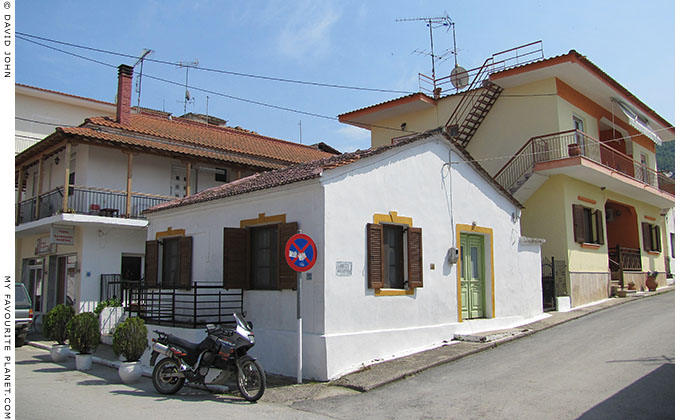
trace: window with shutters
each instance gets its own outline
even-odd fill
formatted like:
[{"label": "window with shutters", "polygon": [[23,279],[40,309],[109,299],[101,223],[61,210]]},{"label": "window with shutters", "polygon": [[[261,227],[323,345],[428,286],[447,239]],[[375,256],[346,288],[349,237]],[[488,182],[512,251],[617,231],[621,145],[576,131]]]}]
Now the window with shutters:
[{"label": "window with shutters", "polygon": [[288,266],[283,255],[285,247],[289,238],[297,233],[298,227],[297,222],[235,228],[229,227],[224,228],[223,251],[223,283],[225,289],[270,290],[295,289],[297,285],[297,273]]},{"label": "window with shutters", "polygon": [[[414,289],[423,286],[422,243],[422,229],[411,226],[411,219],[401,218],[406,220],[406,224],[380,222],[367,224],[367,272],[369,288],[375,289],[377,295],[386,295],[409,294],[414,293]],[[393,214],[391,220],[397,216]]]},{"label": "window with shutters", "polygon": [[603,226],[602,214],[601,210],[586,207],[574,204],[573,207],[573,217],[575,242],[583,244],[594,244],[603,245],[604,243]]},{"label": "window with shutters", "polygon": [[145,285],[149,287],[178,288],[189,289],[191,285],[192,241],[192,236],[175,236],[173,237],[164,237],[146,242],[145,271]]},{"label": "window with shutters", "polygon": [[660,226],[654,225],[648,223],[642,222],[643,249],[648,252],[661,252],[661,230]]}]

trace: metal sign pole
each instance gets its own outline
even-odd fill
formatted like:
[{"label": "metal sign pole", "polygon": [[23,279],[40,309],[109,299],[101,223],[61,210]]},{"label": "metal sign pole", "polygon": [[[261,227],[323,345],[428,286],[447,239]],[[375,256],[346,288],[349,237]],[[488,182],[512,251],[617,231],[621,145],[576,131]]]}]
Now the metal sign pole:
[{"label": "metal sign pole", "polygon": [[298,271],[297,276],[297,313],[298,329],[297,333],[298,337],[298,362],[297,383],[302,385],[302,376],[303,342],[303,323],[301,310],[302,298],[302,273]]}]

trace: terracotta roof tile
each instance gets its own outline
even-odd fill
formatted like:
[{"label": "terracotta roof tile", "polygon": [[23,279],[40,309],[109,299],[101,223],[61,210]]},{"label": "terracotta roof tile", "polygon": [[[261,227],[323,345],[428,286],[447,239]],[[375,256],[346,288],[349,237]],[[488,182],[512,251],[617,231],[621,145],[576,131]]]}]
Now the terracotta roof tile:
[{"label": "terracotta roof tile", "polygon": [[209,125],[180,118],[169,118],[144,113],[131,115],[130,124],[123,125],[108,117],[88,117],[80,127],[58,127],[53,134],[15,157],[15,164],[19,165],[32,159],[36,154],[67,137],[78,137],[80,141],[94,141],[134,147],[151,151],[180,154],[192,157],[200,157],[270,169],[282,168],[292,164],[306,162],[332,156],[331,154],[310,146],[298,144],[261,135],[244,130]]}]

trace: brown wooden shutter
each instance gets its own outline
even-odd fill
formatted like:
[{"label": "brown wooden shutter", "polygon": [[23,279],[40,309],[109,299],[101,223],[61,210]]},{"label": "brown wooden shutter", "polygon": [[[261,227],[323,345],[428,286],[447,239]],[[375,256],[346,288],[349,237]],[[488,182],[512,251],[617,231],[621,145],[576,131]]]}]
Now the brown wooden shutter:
[{"label": "brown wooden shutter", "polygon": [[285,258],[285,248],[289,239],[294,235],[297,234],[298,228],[298,224],[295,222],[278,224],[278,289],[297,289],[297,272],[292,269],[288,264]]},{"label": "brown wooden shutter", "polygon": [[645,222],[642,222],[643,250],[647,251],[651,250],[651,238],[650,231],[651,225]]},{"label": "brown wooden shutter", "polygon": [[158,265],[159,245],[157,240],[153,240],[149,241],[146,241],[145,254],[145,286],[152,288],[157,287],[158,273]]},{"label": "brown wooden shutter", "polygon": [[653,249],[655,251],[661,252],[661,245],[660,230],[660,226],[653,226],[652,231],[653,229],[655,241]]},{"label": "brown wooden shutter", "polygon": [[367,256],[368,278],[368,288],[379,289],[384,287],[383,271],[383,226],[376,224],[367,224]]},{"label": "brown wooden shutter", "polygon": [[422,228],[409,227],[407,235],[408,273],[408,288],[418,288],[423,287],[423,266],[422,243]]},{"label": "brown wooden shutter", "polygon": [[604,243],[604,238],[603,225],[602,214],[601,210],[596,210],[595,213],[596,227],[597,237],[597,241],[596,243],[603,245]]},{"label": "brown wooden shutter", "polygon": [[248,244],[249,240],[249,230],[242,228],[229,228],[224,228],[223,245],[223,289],[249,289],[249,248]]},{"label": "brown wooden shutter", "polygon": [[573,212],[574,234],[575,242],[584,243],[586,239],[585,236],[585,214],[583,206],[574,204],[573,207]]},{"label": "brown wooden shutter", "polygon": [[179,237],[179,283],[177,287],[187,289],[191,288],[192,268],[192,245],[193,241],[191,236]]}]

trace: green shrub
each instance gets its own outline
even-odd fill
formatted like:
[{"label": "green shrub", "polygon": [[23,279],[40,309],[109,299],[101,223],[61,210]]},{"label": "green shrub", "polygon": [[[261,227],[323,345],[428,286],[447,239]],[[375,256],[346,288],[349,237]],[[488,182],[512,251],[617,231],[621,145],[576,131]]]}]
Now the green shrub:
[{"label": "green shrub", "polygon": [[73,307],[63,304],[59,304],[48,312],[43,328],[43,335],[47,338],[55,341],[59,344],[64,345],[68,337],[68,331],[67,326],[74,315],[74,311]]},{"label": "green shrub", "polygon": [[113,350],[117,356],[123,355],[127,362],[134,362],[139,360],[147,347],[147,335],[148,331],[144,322],[141,318],[136,317],[132,317],[127,319],[116,327],[113,338]]},{"label": "green shrub", "polygon": [[108,299],[99,303],[96,307],[93,312],[98,316],[102,311],[105,307],[120,307],[121,303],[119,299],[113,298],[112,299]]},{"label": "green shrub", "polygon": [[73,317],[68,324],[67,328],[68,332],[70,347],[75,350],[80,354],[88,354],[97,347],[100,342],[99,318],[92,312],[83,312]]}]

